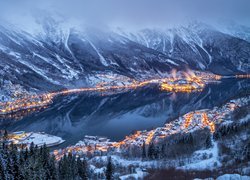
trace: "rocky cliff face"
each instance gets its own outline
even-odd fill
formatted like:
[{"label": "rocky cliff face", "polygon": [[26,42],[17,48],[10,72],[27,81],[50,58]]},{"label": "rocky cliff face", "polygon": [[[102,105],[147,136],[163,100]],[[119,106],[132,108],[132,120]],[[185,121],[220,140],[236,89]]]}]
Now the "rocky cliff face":
[{"label": "rocky cliff face", "polygon": [[64,87],[80,85],[81,86],[89,84],[89,78],[101,73],[111,73],[136,78],[142,78],[156,76],[160,76],[174,68],[182,70],[186,68],[211,71],[218,74],[229,75],[249,72],[250,43],[247,41],[234,36],[223,33],[209,26],[202,24],[193,24],[189,26],[165,30],[146,29],[134,32],[130,32],[123,30],[101,30],[92,28],[78,29],[61,29],[52,21],[48,21],[43,27],[43,32],[36,35],[29,34],[19,29],[6,25],[0,27],[0,74],[3,79],[8,80],[15,84],[19,84],[27,88],[33,88],[41,90],[52,90]]},{"label": "rocky cliff face", "polygon": [[[219,74],[225,75],[243,72],[249,72],[249,54],[250,56],[249,42],[245,40],[245,36],[236,35],[232,35],[226,34],[210,26],[196,23],[197,24],[192,24],[186,27],[181,27],[172,29],[162,30],[155,30],[145,29],[138,32],[131,33],[127,33],[121,30],[119,32],[130,39],[145,46],[153,49],[163,53],[171,58],[180,60],[184,64],[188,65],[189,67],[201,70],[207,70]],[[248,35],[245,31],[241,33],[246,35]]]}]

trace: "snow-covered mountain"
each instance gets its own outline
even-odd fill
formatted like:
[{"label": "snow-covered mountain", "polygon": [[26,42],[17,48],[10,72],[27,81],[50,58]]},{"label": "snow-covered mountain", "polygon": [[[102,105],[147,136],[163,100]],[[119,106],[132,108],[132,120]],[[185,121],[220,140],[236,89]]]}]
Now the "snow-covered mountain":
[{"label": "snow-covered mountain", "polygon": [[137,77],[158,73],[166,72],[173,68],[178,68],[180,61],[176,61],[170,60],[167,56],[160,52],[143,46],[117,34],[103,32],[92,29],[88,29],[82,32],[71,29],[65,37],[65,33],[58,42],[58,38],[52,39],[51,37],[37,36],[36,37],[21,31],[14,31],[1,26],[0,31],[0,74],[5,78],[20,84],[27,85],[31,85],[32,87],[45,89],[61,87],[62,84],[68,85],[80,81],[83,85],[87,81],[89,77],[99,73],[110,72],[123,75]]},{"label": "snow-covered mountain", "polygon": [[[188,65],[190,67],[195,68],[201,70],[208,70],[218,74],[233,74],[237,72],[249,72],[249,54],[250,56],[249,42],[245,41],[245,36],[234,36],[232,32],[231,35],[224,33],[210,26],[200,23],[196,23],[186,26],[181,26],[177,28],[168,29],[164,30],[153,29],[144,29],[140,31],[134,32],[125,32],[118,29],[118,32],[132,40],[145,46],[156,50],[165,54],[173,59],[177,59]],[[240,31],[244,34],[247,35],[244,31]]]},{"label": "snow-covered mountain", "polygon": [[134,32],[119,29],[117,30],[90,28],[68,28],[62,27],[53,20],[48,19],[42,25],[42,31],[36,34],[30,34],[10,25],[0,26],[0,74],[4,79],[9,80],[15,84],[20,84],[28,88],[32,87],[41,90],[52,90],[64,87],[89,85],[89,79],[101,73],[112,73],[129,77],[138,78],[150,77],[169,72],[173,68],[181,70],[186,68],[202,70],[208,70],[218,74],[227,74],[244,73],[249,72],[250,43],[242,39],[218,31],[209,26],[202,24],[195,24],[185,27],[180,27],[166,30],[146,29]]},{"label": "snow-covered mountain", "polygon": [[231,35],[247,41],[250,42],[250,27],[245,25],[234,23],[236,22],[230,21],[232,22],[220,22],[215,24],[217,25],[215,25],[219,31],[223,32],[224,33],[229,34]]}]

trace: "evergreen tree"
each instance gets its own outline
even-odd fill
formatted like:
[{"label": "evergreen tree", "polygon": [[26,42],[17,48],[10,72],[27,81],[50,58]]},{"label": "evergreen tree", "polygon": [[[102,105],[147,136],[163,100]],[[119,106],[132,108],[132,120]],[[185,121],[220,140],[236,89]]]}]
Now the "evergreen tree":
[{"label": "evergreen tree", "polygon": [[206,139],[205,144],[206,148],[208,148],[212,147],[212,143],[210,134],[209,134]]},{"label": "evergreen tree", "polygon": [[27,161],[29,154],[27,146],[25,149],[24,156],[24,160]]},{"label": "evergreen tree", "polygon": [[76,177],[77,175],[78,169],[77,168],[75,155],[74,157],[70,152],[69,154],[69,163],[70,167],[69,165],[70,169],[69,171],[70,173],[70,177]]},{"label": "evergreen tree", "polygon": [[148,150],[148,157],[151,159],[155,159],[155,147],[153,142],[151,143],[150,144]]},{"label": "evergreen tree", "polygon": [[5,144],[8,140],[9,138],[9,136],[7,130],[4,131],[3,140]]},{"label": "evergreen tree", "polygon": [[161,152],[160,153],[161,157],[165,157],[166,144],[162,144],[161,148]]},{"label": "evergreen tree", "polygon": [[78,174],[81,178],[81,179],[86,180],[88,179],[87,174],[87,170],[86,161],[85,160],[81,160],[78,156],[77,160],[77,164]]},{"label": "evergreen tree", "polygon": [[111,157],[108,157],[108,163],[106,169],[105,176],[106,174],[106,179],[109,180],[113,179],[113,170],[112,161]]},{"label": "evergreen tree", "polygon": [[189,133],[188,138],[188,144],[193,145],[194,143],[194,141],[192,133]]},{"label": "evergreen tree", "polygon": [[7,174],[6,172],[8,179],[13,179],[13,173],[14,175],[13,170],[13,166],[10,155],[8,155],[7,160],[7,167],[6,165]]},{"label": "evergreen tree", "polygon": [[64,156],[60,161],[60,165],[59,163],[60,168],[59,171],[60,179],[70,179],[70,168],[71,170],[70,165],[69,159],[71,159],[65,155]]},{"label": "evergreen tree", "polygon": [[34,144],[33,141],[30,145],[29,150],[29,156],[33,156],[34,154]]},{"label": "evergreen tree", "polygon": [[52,155],[49,160],[47,168],[47,178],[53,180],[59,179],[58,178],[58,173],[56,168],[56,164],[55,157],[56,156]]},{"label": "evergreen tree", "polygon": [[[3,159],[0,153],[0,179],[4,179],[2,180],[6,179],[6,173],[3,162]],[[3,152],[1,151],[0,151],[1,154]]]},{"label": "evergreen tree", "polygon": [[147,158],[146,150],[146,146],[144,141],[143,143],[142,148],[142,158],[145,159]]},{"label": "evergreen tree", "polygon": [[248,142],[245,146],[243,150],[243,157],[247,159],[248,160],[250,160],[250,141],[248,141]]},{"label": "evergreen tree", "polygon": [[19,163],[21,167],[24,163],[25,162],[24,157],[24,151],[25,150],[21,149],[19,155]]},{"label": "evergreen tree", "polygon": [[159,158],[160,154],[160,149],[157,145],[155,148],[154,154],[154,158],[157,159]]},{"label": "evergreen tree", "polygon": [[20,166],[17,155],[17,151],[16,148],[13,147],[13,150],[11,152],[11,157],[13,165],[13,175],[14,179],[20,179],[21,177]]},{"label": "evergreen tree", "polygon": [[63,165],[62,160],[64,157],[60,159],[58,163],[58,173],[59,179],[62,179]]},{"label": "evergreen tree", "polygon": [[42,166],[46,168],[48,166],[49,162],[49,158],[50,156],[49,151],[45,143],[40,149],[40,154],[39,155],[41,159]]},{"label": "evergreen tree", "polygon": [[[5,146],[0,146],[0,179],[22,180],[23,179],[48,179],[52,180],[67,179],[65,180],[84,179],[82,180],[88,179],[87,174],[87,164],[85,160],[81,161],[79,157],[76,161],[76,158],[70,152],[68,156],[65,155],[59,162],[56,161],[54,156],[49,153],[49,149],[45,146],[38,148],[31,144],[30,149],[26,148],[25,150],[21,149],[22,150],[17,150],[17,146],[13,144],[7,147]],[[109,172],[109,177],[112,177],[112,166],[109,165]]]}]

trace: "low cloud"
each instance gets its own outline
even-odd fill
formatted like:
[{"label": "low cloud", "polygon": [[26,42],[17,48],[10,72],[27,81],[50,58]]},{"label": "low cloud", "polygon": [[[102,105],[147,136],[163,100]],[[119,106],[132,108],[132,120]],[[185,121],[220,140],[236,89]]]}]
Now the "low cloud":
[{"label": "low cloud", "polygon": [[249,9],[250,5],[250,0],[187,0],[120,0],[42,0],[38,1],[30,0],[7,0],[9,1],[0,0],[0,14],[1,18],[14,23],[21,23],[25,26],[32,28],[34,21],[34,17],[48,16],[52,16],[56,14],[63,20],[67,20],[71,21],[73,19],[86,24],[103,24],[107,25],[112,24],[118,25],[121,24],[125,26],[167,26],[184,22],[188,20],[197,19],[195,20],[215,21],[223,19],[247,24],[250,18],[250,13]]}]

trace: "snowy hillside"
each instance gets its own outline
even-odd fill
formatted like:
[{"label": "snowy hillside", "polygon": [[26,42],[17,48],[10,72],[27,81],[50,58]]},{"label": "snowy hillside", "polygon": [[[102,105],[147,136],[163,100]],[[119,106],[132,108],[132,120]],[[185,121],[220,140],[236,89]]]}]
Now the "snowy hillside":
[{"label": "snowy hillside", "polygon": [[118,75],[135,78],[140,78],[158,76],[168,72],[172,69],[184,69],[188,67],[191,69],[208,70],[218,74],[232,74],[249,72],[249,67],[250,43],[242,39],[221,32],[207,25],[195,23],[185,27],[183,26],[165,30],[147,29],[136,31],[129,31],[125,29],[113,30],[82,27],[72,27],[63,25],[52,19],[47,19],[41,22],[37,33],[30,34],[16,27],[6,24],[0,26],[0,74],[4,79],[9,80],[13,83],[22,85],[26,88],[35,88],[39,90],[52,90],[64,87],[81,86],[89,85],[90,79],[94,76],[100,74],[112,73]]},{"label": "snowy hillside", "polygon": [[249,63],[249,55],[250,51],[249,46],[249,42],[245,41],[248,31],[240,31],[242,35],[236,35],[232,30],[237,31],[236,27],[231,29],[231,31],[217,28],[200,23],[194,23],[186,26],[181,26],[170,29],[143,29],[139,31],[129,32],[124,31],[121,29],[116,30],[117,32],[138,43],[163,53],[173,59],[177,59],[188,65],[188,66],[202,70],[209,70],[218,74],[233,74],[237,72],[249,72],[249,68],[246,63]]}]

